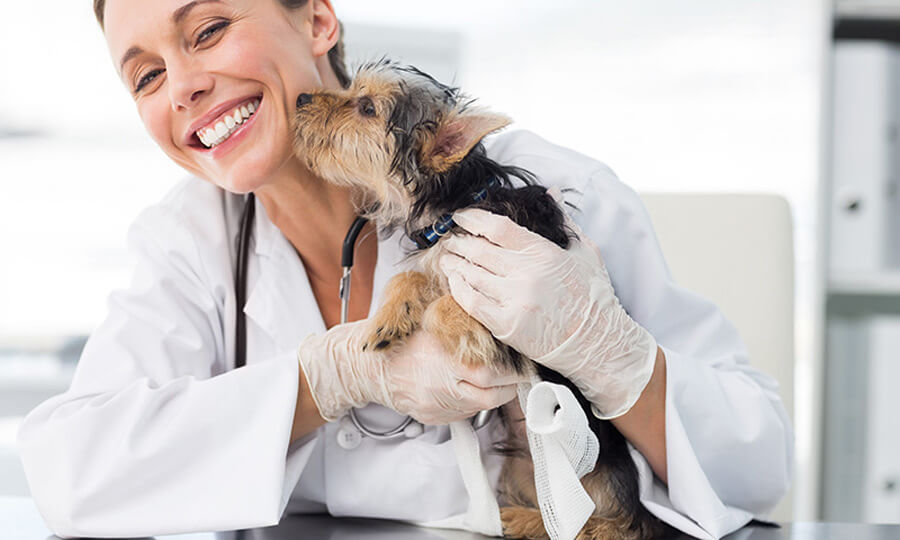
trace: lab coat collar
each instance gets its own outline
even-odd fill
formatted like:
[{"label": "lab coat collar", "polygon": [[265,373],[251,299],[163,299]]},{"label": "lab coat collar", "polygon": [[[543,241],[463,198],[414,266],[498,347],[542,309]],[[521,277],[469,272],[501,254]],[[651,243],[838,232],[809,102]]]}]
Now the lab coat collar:
[{"label": "lab coat collar", "polygon": [[[261,202],[256,197],[253,238],[253,252],[258,255],[256,266],[251,259],[248,270],[249,295],[244,311],[248,318],[261,328],[283,350],[289,350],[297,347],[301,340],[309,334],[325,332],[326,328],[302,262],[293,246],[269,218]],[[389,236],[378,234],[377,260],[374,274],[373,293],[369,316],[373,315],[380,303],[383,290],[389,278],[406,268],[404,252],[415,247],[399,229]],[[335,252],[335,257],[340,258],[340,252]],[[254,265],[256,269],[256,275],[254,279]],[[339,295],[336,287],[334,294]]]}]

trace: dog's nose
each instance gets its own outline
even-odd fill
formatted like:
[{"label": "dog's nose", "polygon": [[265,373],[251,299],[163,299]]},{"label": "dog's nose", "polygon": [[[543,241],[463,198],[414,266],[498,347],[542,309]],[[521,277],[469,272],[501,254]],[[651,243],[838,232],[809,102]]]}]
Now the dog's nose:
[{"label": "dog's nose", "polygon": [[297,108],[302,107],[308,104],[312,101],[312,95],[307,93],[303,93],[298,96],[296,103]]}]

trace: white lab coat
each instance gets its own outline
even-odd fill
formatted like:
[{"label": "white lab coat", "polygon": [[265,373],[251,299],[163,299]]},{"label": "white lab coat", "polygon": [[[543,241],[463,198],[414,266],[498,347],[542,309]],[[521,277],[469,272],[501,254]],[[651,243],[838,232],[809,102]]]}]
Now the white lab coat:
[{"label": "white lab coat", "polygon": [[[234,371],[234,264],[242,199],[195,177],[180,182],[161,202],[144,210],[129,230],[128,240],[138,259],[131,287],[110,294],[108,316],[89,338],[69,390],[42,403],[23,420],[17,439],[33,498],[52,531],[61,536],[135,536],[270,526],[286,512],[328,512],[334,515],[434,521],[465,512],[467,500],[446,426],[428,428],[420,438],[378,442],[366,438],[358,449],[345,450],[337,446],[334,422],[289,446],[298,382],[297,344],[309,333],[326,331],[302,263],[257,199],[246,306],[248,340],[247,367]],[[603,163],[547,142],[529,132],[519,131],[491,137],[487,142],[489,156],[533,171],[544,185],[576,188],[565,197],[580,208],[572,217],[601,249],[619,300],[634,319],[650,331],[665,352],[667,371],[666,420],[668,487],[655,478],[646,460],[631,448],[640,473],[641,501],[656,515],[685,532],[701,538],[719,537],[770,511],[789,488],[793,454],[793,433],[773,379],[749,367],[746,350],[735,330],[714,305],[673,283],[642,202]],[[402,257],[399,235],[379,239],[371,316],[379,304],[381,291]],[[401,418],[395,412],[371,404],[361,412],[370,423],[387,427]],[[501,434],[495,420],[479,432],[483,450]],[[496,486],[501,458],[486,454],[484,460],[490,481]]]}]

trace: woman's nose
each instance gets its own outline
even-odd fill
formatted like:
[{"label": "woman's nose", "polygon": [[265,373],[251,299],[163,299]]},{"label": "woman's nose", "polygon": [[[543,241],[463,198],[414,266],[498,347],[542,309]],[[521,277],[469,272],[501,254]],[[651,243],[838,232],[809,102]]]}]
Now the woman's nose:
[{"label": "woman's nose", "polygon": [[204,90],[195,90],[187,100],[179,99],[181,100],[173,100],[173,110],[178,110],[178,108],[188,109],[199,100],[200,96],[206,91]]},{"label": "woman's nose", "polygon": [[204,93],[210,93],[214,86],[214,78],[206,71],[199,69],[192,69],[188,66],[181,66],[182,70],[170,65],[167,69],[171,103],[173,110],[188,109],[196,105]]}]

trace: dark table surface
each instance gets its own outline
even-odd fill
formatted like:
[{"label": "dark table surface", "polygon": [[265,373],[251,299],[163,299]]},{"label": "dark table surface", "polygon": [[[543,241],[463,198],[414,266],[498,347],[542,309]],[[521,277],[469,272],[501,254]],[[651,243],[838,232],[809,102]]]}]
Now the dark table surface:
[{"label": "dark table surface", "polygon": [[[305,538],[318,539],[348,540],[352,539],[375,540],[477,540],[490,538],[478,534],[449,530],[420,528],[401,523],[383,520],[339,518],[321,515],[290,515],[285,517],[278,526],[241,531],[199,533],[159,536],[155,538],[170,540],[296,540]],[[728,536],[727,540],[900,540],[900,525],[881,525],[838,523],[785,523],[779,528],[756,526],[748,526]],[[59,538],[49,532],[31,499],[18,497],[0,497],[0,540],[51,540]]]}]

